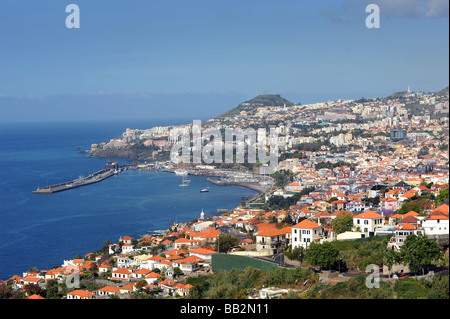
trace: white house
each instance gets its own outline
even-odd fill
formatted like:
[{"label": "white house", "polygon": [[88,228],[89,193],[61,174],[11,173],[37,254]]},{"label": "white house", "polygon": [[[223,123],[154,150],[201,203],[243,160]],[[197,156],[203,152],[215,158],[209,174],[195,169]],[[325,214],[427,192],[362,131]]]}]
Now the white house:
[{"label": "white house", "polygon": [[125,243],[123,244],[127,244],[131,245],[132,243],[133,238],[129,236],[124,236],[123,238],[119,238],[119,241]]},{"label": "white house", "polygon": [[182,272],[187,272],[189,273],[194,271],[198,269],[198,265],[200,262],[204,262],[204,259],[202,259],[196,256],[190,256],[183,259],[175,261],[173,264],[174,267],[179,267]]},{"label": "white house", "polygon": [[153,284],[160,278],[162,278],[162,275],[159,274],[154,272],[153,272],[149,273],[149,274],[145,276],[145,280],[146,280],[148,284]]},{"label": "white house", "polygon": [[194,248],[196,249],[191,249],[189,252],[189,256],[195,256],[205,260],[206,261],[211,261],[212,255],[217,253],[216,251],[203,248]]},{"label": "white house", "polygon": [[152,272],[152,271],[148,269],[144,268],[142,268],[136,271],[132,274],[132,277],[138,279],[138,280],[141,279],[146,278],[144,277]]},{"label": "white house", "polygon": [[306,219],[293,226],[291,230],[292,238],[292,248],[302,247],[306,248],[315,240],[322,240],[322,229],[320,225],[307,219]]},{"label": "white house", "polygon": [[374,233],[376,227],[384,225],[384,217],[381,215],[370,210],[368,210],[364,212],[353,217],[353,225],[357,228],[359,227],[360,231],[368,235],[371,233]]},{"label": "white house", "polygon": [[351,212],[354,213],[365,211],[366,207],[364,203],[365,202],[359,201],[349,201],[346,205],[346,210]]},{"label": "white house", "polygon": [[174,249],[180,249],[184,246],[189,247],[199,246],[197,245],[201,244],[201,240],[196,240],[184,238],[179,238],[174,241]]},{"label": "white house", "polygon": [[449,217],[439,212],[433,212],[422,220],[422,227],[424,231],[426,236],[447,235],[448,237],[449,233]]},{"label": "white house", "polygon": [[127,243],[122,246],[122,253],[125,254],[131,254],[134,250],[134,246],[130,244],[127,244]]},{"label": "white house", "polygon": [[292,192],[301,191],[303,188],[299,182],[292,182],[288,184],[287,184],[284,189],[288,192]]},{"label": "white house", "polygon": [[162,261],[166,259],[166,258],[163,257],[158,255],[156,255],[152,257],[147,259],[146,262],[141,263],[140,267],[141,269],[144,268],[152,270],[153,269],[156,267],[155,265]]},{"label": "white house", "polygon": [[127,268],[131,266],[132,260],[131,259],[127,257],[122,256],[117,258],[117,267],[120,268]]},{"label": "white house", "polygon": [[107,297],[118,294],[120,291],[120,287],[106,286],[100,289],[95,291],[96,295],[99,296],[107,296]]},{"label": "white house", "polygon": [[193,229],[197,232],[203,231],[205,229],[209,227],[211,227],[215,228],[216,224],[214,221],[200,221],[196,223],[195,222],[192,226],[192,230]]},{"label": "white house", "polygon": [[398,252],[406,239],[407,236],[412,235],[423,235],[424,233],[423,229],[421,229],[416,225],[411,224],[407,223],[403,223],[395,228],[395,232],[388,246],[393,246]]},{"label": "white house", "polygon": [[66,298],[69,299],[95,299],[95,293],[85,290],[74,290],[74,291],[67,293]]},{"label": "white house", "polygon": [[338,182],[331,187],[333,189],[339,191],[337,192],[345,193],[345,192],[350,190],[350,185],[347,183],[340,181],[342,182]]},{"label": "white house", "polygon": [[121,268],[112,272],[111,279],[114,280],[119,280],[128,281],[132,278],[133,272],[131,269],[127,268]]},{"label": "white house", "polygon": [[108,251],[110,255],[112,255],[116,253],[120,247],[118,244],[112,244],[108,246]]},{"label": "white house", "polygon": [[160,270],[160,271],[164,271],[170,267],[172,267],[174,263],[168,260],[163,260],[156,263],[154,264],[154,268],[156,268]]},{"label": "white house", "polygon": [[104,265],[100,265],[98,268],[99,272],[101,273],[105,273],[111,270],[112,270],[112,266],[106,265],[108,264],[102,264]]}]

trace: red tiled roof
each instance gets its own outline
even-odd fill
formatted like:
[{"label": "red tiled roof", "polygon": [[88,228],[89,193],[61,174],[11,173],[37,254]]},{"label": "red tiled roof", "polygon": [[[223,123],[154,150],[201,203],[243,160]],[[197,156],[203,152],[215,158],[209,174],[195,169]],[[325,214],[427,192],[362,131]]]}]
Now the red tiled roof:
[{"label": "red tiled roof", "polygon": [[83,298],[88,298],[95,295],[94,294],[94,293],[90,291],[84,290],[75,290],[66,294],[69,295],[74,295],[79,296]]},{"label": "red tiled roof", "polygon": [[163,276],[159,274],[154,272],[153,272],[149,273],[149,274],[144,277],[146,278],[158,278]]},{"label": "red tiled roof", "polygon": [[291,227],[294,228],[303,228],[308,229],[319,228],[320,226],[320,225],[307,219],[304,220],[294,226]]},{"label": "red tiled roof", "polygon": [[217,252],[213,250],[211,250],[204,248],[194,248],[196,249],[191,249],[189,252],[201,254],[205,255],[216,254]]},{"label": "red tiled roof", "polygon": [[120,287],[108,286],[106,286],[102,288],[97,290],[97,291],[108,292],[115,293],[119,293],[120,289]]},{"label": "red tiled roof", "polygon": [[364,212],[353,217],[356,218],[373,219],[378,218],[382,218],[383,216],[370,210],[368,210]]},{"label": "red tiled roof", "polygon": [[399,225],[394,229],[399,230],[413,230],[418,229],[418,227],[414,225],[407,223]]},{"label": "red tiled roof", "polygon": [[45,299],[44,297],[34,294],[35,295],[31,295],[26,298],[28,299]]}]

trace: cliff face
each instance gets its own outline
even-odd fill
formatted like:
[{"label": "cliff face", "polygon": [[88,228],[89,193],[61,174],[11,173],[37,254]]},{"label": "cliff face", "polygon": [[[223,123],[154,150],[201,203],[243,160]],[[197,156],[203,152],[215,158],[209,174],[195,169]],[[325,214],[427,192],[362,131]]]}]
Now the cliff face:
[{"label": "cliff face", "polygon": [[127,146],[122,148],[113,148],[101,149],[90,153],[89,157],[104,158],[115,158],[124,159],[132,161],[138,161],[151,160],[152,156],[148,152],[129,149]]}]

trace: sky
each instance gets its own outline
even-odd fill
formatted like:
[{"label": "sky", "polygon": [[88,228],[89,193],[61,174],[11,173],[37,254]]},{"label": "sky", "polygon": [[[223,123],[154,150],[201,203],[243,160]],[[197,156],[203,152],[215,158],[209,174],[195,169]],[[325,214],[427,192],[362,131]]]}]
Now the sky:
[{"label": "sky", "polygon": [[[307,104],[343,98],[381,97],[410,88],[414,91],[434,92],[449,85],[449,0],[142,0],[38,0],[0,0],[0,122],[86,120],[105,119],[190,117],[204,119],[216,116],[259,94],[279,94],[293,102]],[[366,5],[374,3],[380,7],[380,28],[366,28]],[[80,12],[80,28],[66,28],[66,6],[72,3],[78,5]]]}]

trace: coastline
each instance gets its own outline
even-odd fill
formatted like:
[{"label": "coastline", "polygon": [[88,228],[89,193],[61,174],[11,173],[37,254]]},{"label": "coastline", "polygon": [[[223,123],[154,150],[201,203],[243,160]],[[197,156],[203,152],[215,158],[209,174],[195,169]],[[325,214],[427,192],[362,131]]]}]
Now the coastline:
[{"label": "coastline", "polygon": [[[31,267],[36,266],[40,269],[46,269],[55,266],[56,264],[63,263],[63,259],[59,262],[54,263],[53,261],[53,266],[48,266],[37,265],[33,260],[29,260],[32,262],[29,265],[15,273],[20,275],[22,272],[26,272],[27,269]],[[147,228],[144,233],[161,232],[166,232],[170,228],[171,224],[170,223],[166,225],[168,227]],[[143,234],[143,230],[138,230],[134,232],[129,230],[127,232],[126,230],[117,235],[119,236],[132,234],[131,235]],[[256,185],[250,185],[243,183],[237,183],[234,185],[228,185],[231,186],[240,186],[245,187],[249,189],[255,190],[259,192],[261,190],[255,189]],[[217,213],[213,216],[222,215],[223,212],[220,211],[227,207],[217,203],[215,209]],[[130,165],[129,169],[133,170],[132,168],[139,170],[147,171],[147,169],[140,169],[137,167]],[[72,255],[80,253],[80,249],[74,249]],[[95,248],[96,244],[93,244],[91,250],[94,251],[102,247]],[[239,196],[244,196],[245,190],[241,190],[237,192],[243,194]],[[227,211],[240,205],[237,203],[233,208],[226,209]],[[106,237],[102,242],[105,240],[112,240],[112,238]],[[194,220],[197,216],[193,216],[189,221]],[[168,173],[173,174],[173,172],[167,171],[161,171]],[[106,187],[104,186],[108,184],[102,184],[101,187]],[[0,279],[5,280],[8,278],[0,278]],[[176,218],[176,216],[181,217],[177,215],[173,218]],[[46,196],[41,198],[47,198]]]}]

